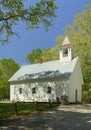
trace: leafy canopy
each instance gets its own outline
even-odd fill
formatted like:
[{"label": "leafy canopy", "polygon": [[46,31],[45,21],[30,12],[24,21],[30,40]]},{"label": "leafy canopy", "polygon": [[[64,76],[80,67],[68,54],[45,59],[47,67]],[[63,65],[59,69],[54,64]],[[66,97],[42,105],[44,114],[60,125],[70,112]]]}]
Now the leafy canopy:
[{"label": "leafy canopy", "polygon": [[42,52],[42,50],[38,48],[36,50],[32,50],[31,53],[28,54],[26,58],[27,61],[32,63],[36,63],[37,62],[38,63],[41,58]]},{"label": "leafy canopy", "polygon": [[46,62],[51,60],[55,60],[58,59],[58,55],[59,56],[57,52],[58,52],[58,46],[53,47],[55,48],[46,48],[42,50],[38,48],[36,48],[36,49],[31,51],[26,57],[26,60],[29,62],[34,64],[35,63],[39,63]]},{"label": "leafy canopy", "polygon": [[0,60],[0,100],[3,99],[4,99],[8,98],[9,100],[9,96],[10,92],[9,89],[10,87],[8,81],[11,76],[19,69],[19,65],[12,59],[4,59]]},{"label": "leafy canopy", "polygon": [[46,29],[47,29],[53,25],[53,18],[55,18],[56,17],[55,12],[55,11],[57,8],[56,3],[55,5],[55,0],[40,0],[40,2],[34,2],[36,3],[32,5],[30,0],[30,5],[26,7],[25,8],[25,3],[28,1],[24,0],[0,0],[0,39],[3,43],[8,42],[10,36],[13,35],[17,35],[19,38],[19,36],[14,30],[14,26],[16,26],[19,21],[21,21],[26,25],[26,29],[32,29],[39,28],[39,25],[42,23]]},{"label": "leafy canopy", "polygon": [[87,4],[86,6],[85,4],[85,9],[80,13],[76,15],[74,20],[72,24],[71,25],[67,25],[65,28],[64,34],[62,36],[58,36],[56,40],[58,44],[62,43],[63,40],[65,36],[68,36],[70,40],[74,47],[75,55],[75,56],[79,56],[82,69],[84,81],[83,90],[83,95],[82,95],[84,103],[91,103],[91,4]]},{"label": "leafy canopy", "polygon": [[75,50],[75,54],[79,56],[81,61],[81,64],[83,72],[84,80],[88,82],[89,81],[91,81],[90,74],[91,76],[91,4],[89,4],[84,7],[86,7],[85,10],[84,10],[79,14],[77,14],[73,23],[71,26],[67,26],[65,29],[65,34],[68,35],[72,42],[74,46]]}]

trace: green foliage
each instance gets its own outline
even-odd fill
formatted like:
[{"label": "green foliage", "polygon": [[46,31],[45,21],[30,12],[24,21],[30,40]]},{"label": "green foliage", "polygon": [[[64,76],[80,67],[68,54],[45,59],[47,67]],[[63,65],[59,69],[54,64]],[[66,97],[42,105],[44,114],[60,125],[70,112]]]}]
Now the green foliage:
[{"label": "green foliage", "polygon": [[89,101],[88,91],[83,91],[83,103],[88,103]]},{"label": "green foliage", "polygon": [[27,55],[26,60],[32,63],[40,62],[39,61],[40,59],[42,54],[42,50],[38,48],[36,50],[32,50],[32,52],[31,53]]},{"label": "green foliage", "polygon": [[76,15],[75,19],[72,25],[71,26],[67,26],[65,30],[65,35],[68,35],[72,42],[74,46],[75,50],[75,54],[79,56],[80,57],[82,69],[85,82],[90,82],[91,80],[90,76],[91,74],[91,48],[90,50],[91,44],[91,4],[89,4],[85,7],[87,8],[80,13],[81,14]]},{"label": "green foliage", "polygon": [[[67,25],[65,29],[64,35],[63,36],[59,36],[57,39],[58,44],[60,44],[60,43],[65,36],[68,36],[70,40],[74,47],[75,55],[75,56],[79,56],[81,64],[83,75],[84,80],[83,95],[83,99],[85,102],[89,102],[91,98],[87,95],[91,95],[89,93],[90,85],[89,85],[91,82],[91,4],[87,4],[85,7],[85,9],[80,13],[76,15],[74,20],[72,24],[73,25]],[[86,100],[85,98],[86,96]]]},{"label": "green foliage", "polygon": [[26,59],[28,62],[35,63],[48,62],[46,61],[54,60],[58,59],[59,54],[58,50],[58,46],[53,47],[55,48],[47,48],[42,50],[38,48],[36,50],[32,50],[31,53],[29,53],[26,57]]},{"label": "green foliage", "polygon": [[58,59],[58,54],[60,54],[56,52],[58,52],[58,49],[56,45],[54,48],[50,48],[44,49],[42,50],[42,54],[41,58],[42,58],[44,62]]},{"label": "green foliage", "polygon": [[8,98],[9,100],[9,93],[10,93],[9,89],[10,87],[8,81],[11,76],[19,69],[19,65],[16,63],[15,62],[13,59],[2,59],[0,62],[0,100],[3,99],[4,99]]},{"label": "green foliage", "polygon": [[10,36],[13,35],[17,35],[19,37],[17,33],[15,33],[13,29],[14,29],[14,25],[15,27],[20,21],[24,22],[25,25],[26,23],[26,29],[32,29],[39,28],[40,24],[42,23],[46,29],[47,29],[53,25],[53,20],[56,16],[55,13],[55,9],[56,11],[57,7],[55,3],[55,0],[40,0],[40,2],[36,3],[36,1],[34,5],[31,5],[31,0],[30,2],[30,6],[29,4],[26,8],[25,3],[28,1],[24,0],[0,0],[0,39],[3,43],[8,42]]},{"label": "green foliage", "polygon": [[91,89],[90,87],[87,91],[83,91],[83,96],[82,94],[83,99],[83,103],[91,103]]}]

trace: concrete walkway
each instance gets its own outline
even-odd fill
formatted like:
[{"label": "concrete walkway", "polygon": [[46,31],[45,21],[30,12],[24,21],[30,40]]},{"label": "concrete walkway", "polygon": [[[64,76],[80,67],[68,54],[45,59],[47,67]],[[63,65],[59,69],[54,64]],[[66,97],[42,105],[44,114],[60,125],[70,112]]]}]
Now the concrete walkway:
[{"label": "concrete walkway", "polygon": [[48,112],[46,112],[38,113],[34,115],[30,115],[26,117],[14,120],[13,119],[11,120],[4,120],[0,121],[0,130],[91,130],[91,105],[72,105],[64,106],[60,105],[59,107],[55,109]]}]

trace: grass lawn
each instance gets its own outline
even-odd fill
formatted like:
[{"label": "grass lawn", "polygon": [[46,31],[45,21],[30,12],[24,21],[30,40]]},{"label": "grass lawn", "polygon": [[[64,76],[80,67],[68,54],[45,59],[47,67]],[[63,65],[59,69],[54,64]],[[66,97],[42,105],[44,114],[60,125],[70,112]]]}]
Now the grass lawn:
[{"label": "grass lawn", "polygon": [[[37,110],[42,111],[50,109],[49,104],[47,103],[39,103],[38,105],[38,109],[35,103],[17,103],[18,116],[19,115],[23,115],[30,114],[34,112],[35,112],[39,111]],[[14,117],[16,116],[15,105],[14,103],[0,103],[0,119]],[[57,106],[57,104],[53,104],[51,108]]]}]

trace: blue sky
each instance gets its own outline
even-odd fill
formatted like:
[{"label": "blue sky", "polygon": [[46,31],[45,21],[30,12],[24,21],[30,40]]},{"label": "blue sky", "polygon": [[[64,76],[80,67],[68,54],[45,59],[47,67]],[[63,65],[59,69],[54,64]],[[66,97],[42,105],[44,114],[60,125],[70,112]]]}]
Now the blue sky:
[{"label": "blue sky", "polygon": [[[11,58],[15,60],[18,64],[22,65],[27,63],[25,60],[26,56],[34,49],[39,48],[43,49],[46,48],[50,48],[56,45],[56,37],[63,34],[64,29],[66,25],[71,24],[74,19],[75,14],[79,13],[84,9],[84,5],[90,3],[91,3],[91,0],[56,0],[57,2],[58,10],[57,8],[57,13],[56,13],[58,17],[54,20],[54,26],[52,28],[51,27],[47,33],[44,29],[45,28],[40,27],[40,29],[36,30],[25,31],[24,26],[21,22],[16,28],[16,32],[19,34],[20,38],[19,40],[16,36],[15,36],[10,39],[10,43],[9,43],[6,45],[1,45],[0,43],[0,59],[7,58]],[[30,0],[27,0],[27,5],[28,3]],[[34,0],[31,0],[32,1]]]}]

